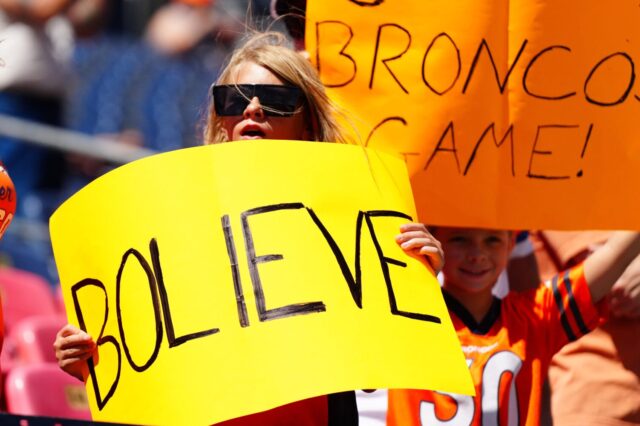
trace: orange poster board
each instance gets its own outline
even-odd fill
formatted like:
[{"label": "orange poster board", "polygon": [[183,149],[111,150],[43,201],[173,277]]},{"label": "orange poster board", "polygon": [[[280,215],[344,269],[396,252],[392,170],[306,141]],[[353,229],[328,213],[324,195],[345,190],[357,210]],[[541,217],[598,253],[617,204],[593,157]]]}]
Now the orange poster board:
[{"label": "orange poster board", "polygon": [[330,94],[344,108],[361,141],[369,147],[403,154],[408,166],[420,219],[431,224],[521,229],[610,229],[621,228],[640,229],[640,200],[634,193],[640,185],[640,88],[636,79],[636,65],[640,59],[640,9],[637,2],[623,1],[612,5],[593,0],[582,2],[552,2],[513,0],[470,1],[308,0],[306,46]]}]

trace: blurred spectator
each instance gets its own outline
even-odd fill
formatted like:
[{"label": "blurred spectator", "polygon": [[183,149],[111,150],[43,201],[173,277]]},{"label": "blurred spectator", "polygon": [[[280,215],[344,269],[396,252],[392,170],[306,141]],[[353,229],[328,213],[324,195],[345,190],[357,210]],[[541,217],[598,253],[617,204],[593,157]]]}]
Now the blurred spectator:
[{"label": "blurred spectator", "polygon": [[[217,77],[218,70],[238,39],[253,25],[251,21],[268,15],[268,0],[76,0],[0,0],[0,113],[113,139],[161,151],[199,145],[201,130],[198,125],[206,111],[208,87]],[[53,283],[57,279],[46,228],[49,216],[62,201],[114,165],[79,155],[63,155],[59,152],[23,143],[0,134],[0,157],[14,172],[14,180],[21,195],[17,214],[18,222],[6,238],[16,241],[0,243],[0,261],[44,275]]]},{"label": "blurred spectator", "polygon": [[[640,424],[640,345],[637,338],[640,332],[640,256],[630,265],[613,287],[610,297],[611,316],[605,324],[565,347],[553,358],[549,373],[551,389],[551,416],[546,412],[547,422],[559,426],[579,425],[584,426],[606,425],[613,426],[627,426]],[[608,232],[563,232],[546,231],[535,233],[536,253],[543,278],[562,269],[580,262],[608,238]]]},{"label": "blurred spectator", "polygon": [[[69,100],[68,122],[71,128],[89,134],[107,135],[159,151],[166,151],[200,144],[199,118],[206,110],[208,88],[236,40],[245,30],[236,14],[238,5],[234,6],[234,13],[228,13],[223,1],[201,0],[180,0],[158,5],[145,22],[144,38],[134,37],[130,31],[115,32],[113,28],[126,28],[125,23],[112,19],[110,29],[100,36],[79,44],[74,59],[77,74],[81,76]],[[131,5],[115,2],[118,9],[126,9]],[[131,10],[124,10],[125,17]],[[105,170],[96,170],[98,175]]]},{"label": "blurred spectator", "polygon": [[[0,57],[2,64],[0,75],[0,113],[53,125],[60,125],[62,118],[61,108],[65,85],[69,78],[68,65],[73,46],[73,30],[71,20],[65,15],[72,3],[67,0],[42,0],[25,3],[17,0],[0,0]],[[13,178],[21,197],[18,205],[17,216],[43,220],[42,206],[33,202],[32,194],[48,190],[56,187],[63,163],[61,155],[45,149],[29,146],[22,142],[0,135],[0,158],[13,172]]]},{"label": "blurred spectator", "polygon": [[[45,124],[60,126],[62,122],[62,107],[69,76],[69,62],[71,57],[76,29],[88,35],[90,26],[100,19],[105,0],[0,0],[0,97],[0,113]],[[30,145],[0,133],[0,158],[11,172],[19,197],[15,218],[43,224],[57,204],[56,194],[60,187],[65,168],[64,157],[58,152]],[[9,255],[16,266],[50,276],[50,248],[41,239],[33,241],[18,232],[21,228],[14,226],[6,236],[0,249]]]}]

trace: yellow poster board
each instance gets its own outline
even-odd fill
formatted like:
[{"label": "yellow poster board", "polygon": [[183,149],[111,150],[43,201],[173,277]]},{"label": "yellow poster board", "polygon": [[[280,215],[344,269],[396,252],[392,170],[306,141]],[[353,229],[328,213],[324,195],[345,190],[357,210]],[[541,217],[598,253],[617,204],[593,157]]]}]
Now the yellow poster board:
[{"label": "yellow poster board", "polygon": [[150,424],[208,424],[280,406],[296,400],[346,390],[369,388],[427,388],[460,393],[473,393],[471,379],[436,280],[421,262],[405,254],[394,240],[400,225],[415,215],[406,168],[400,159],[351,145],[284,141],[256,141],[231,143],[181,150],[150,157],[125,165],[96,180],[63,204],[50,220],[52,241],[70,322],[88,331],[99,344],[99,360],[88,381],[88,393],[94,420]]},{"label": "yellow poster board", "polygon": [[519,229],[640,229],[640,199],[634,195],[640,184],[640,90],[636,76],[636,65],[640,59],[640,9],[637,2],[564,1],[500,0],[479,1],[309,0],[307,4],[306,47],[331,97],[343,106],[360,139],[369,147],[403,154],[408,165],[420,220],[431,224]]}]

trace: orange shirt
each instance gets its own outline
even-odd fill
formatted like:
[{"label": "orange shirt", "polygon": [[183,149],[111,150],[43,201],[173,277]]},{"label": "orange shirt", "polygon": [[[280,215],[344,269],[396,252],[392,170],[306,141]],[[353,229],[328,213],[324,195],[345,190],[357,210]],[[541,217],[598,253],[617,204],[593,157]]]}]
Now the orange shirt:
[{"label": "orange shirt", "polygon": [[447,306],[467,360],[476,389],[475,397],[420,390],[389,390],[388,425],[439,425],[448,421],[456,425],[539,425],[542,386],[552,356],[569,341],[574,340],[598,325],[600,314],[593,305],[582,267],[578,266],[552,279],[550,285],[526,292],[509,294],[501,301],[495,298],[492,308],[481,322],[477,323],[466,309],[451,296],[445,295]]}]

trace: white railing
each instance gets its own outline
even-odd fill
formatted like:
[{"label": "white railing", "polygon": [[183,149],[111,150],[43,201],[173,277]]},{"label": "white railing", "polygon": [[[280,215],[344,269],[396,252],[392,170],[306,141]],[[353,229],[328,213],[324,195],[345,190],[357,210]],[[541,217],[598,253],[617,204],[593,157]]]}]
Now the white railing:
[{"label": "white railing", "polygon": [[[100,137],[96,137],[77,132],[38,123],[6,115],[0,114],[0,135],[16,138],[23,142],[50,148],[66,152],[80,154],[112,163],[118,165],[124,164],[157,153],[157,151],[127,145],[120,142]],[[31,241],[37,240],[48,241],[49,234],[47,225],[27,219],[14,218],[10,227],[9,231]]]},{"label": "white railing", "polygon": [[95,137],[81,133],[60,128],[0,114],[0,134],[20,139],[26,142],[67,152],[75,153],[117,164],[124,164],[157,153],[153,150],[131,146],[107,138]]}]

